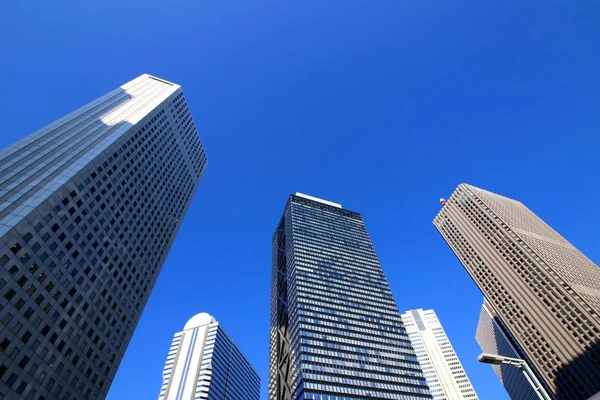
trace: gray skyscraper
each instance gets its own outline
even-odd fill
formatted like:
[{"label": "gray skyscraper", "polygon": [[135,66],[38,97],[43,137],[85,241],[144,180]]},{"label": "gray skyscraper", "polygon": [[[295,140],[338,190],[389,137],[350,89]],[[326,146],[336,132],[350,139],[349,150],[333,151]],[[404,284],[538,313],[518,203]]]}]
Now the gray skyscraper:
[{"label": "gray skyscraper", "polygon": [[[511,336],[504,324],[487,303],[482,306],[476,334],[476,339],[482,349],[485,353],[493,354],[511,358],[524,359],[527,357],[518,349],[518,345]],[[491,365],[512,400],[540,400],[532,386],[528,381],[522,370],[511,365],[501,364],[501,365]]]},{"label": "gray skyscraper", "polygon": [[531,366],[557,399],[586,399],[600,390],[600,269],[586,257],[520,202],[465,184],[460,184],[434,220],[434,224],[483,293],[493,310],[505,324],[507,329],[531,362]]},{"label": "gray skyscraper", "polygon": [[298,194],[290,196],[272,242],[271,309],[269,400],[308,399],[322,400],[335,399],[432,399],[386,279],[360,214],[343,209],[341,205]]},{"label": "gray skyscraper", "polygon": [[175,334],[172,343],[163,372],[163,383],[158,400],[192,400],[196,399],[211,400],[259,400],[260,394],[260,380],[259,375],[235,343],[227,334],[219,323],[207,313],[201,313],[196,315],[186,323],[183,331]]},{"label": "gray skyscraper", "polygon": [[181,89],[178,85],[147,75],[143,75],[35,132],[0,152],[0,350],[0,398],[15,399],[99,399],[105,396],[204,170],[206,158]]}]

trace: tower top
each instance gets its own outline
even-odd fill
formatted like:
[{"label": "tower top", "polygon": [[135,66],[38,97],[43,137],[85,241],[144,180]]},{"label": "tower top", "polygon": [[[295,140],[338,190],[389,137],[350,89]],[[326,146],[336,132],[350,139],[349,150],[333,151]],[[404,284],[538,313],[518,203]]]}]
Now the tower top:
[{"label": "tower top", "polygon": [[307,195],[297,192],[296,195],[297,196],[301,197],[318,202],[332,206],[339,208],[342,208],[342,205],[337,203],[335,203],[318,198],[311,196]]},{"label": "tower top", "polygon": [[184,328],[184,330],[194,329],[195,328],[210,324],[216,322],[215,318],[208,314],[203,312],[196,315],[189,320],[186,324]]}]

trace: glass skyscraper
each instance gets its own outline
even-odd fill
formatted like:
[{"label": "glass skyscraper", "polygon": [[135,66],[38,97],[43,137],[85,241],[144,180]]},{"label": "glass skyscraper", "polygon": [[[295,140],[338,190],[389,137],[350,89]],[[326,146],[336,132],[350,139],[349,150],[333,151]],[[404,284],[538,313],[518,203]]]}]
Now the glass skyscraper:
[{"label": "glass skyscraper", "polygon": [[0,151],[0,399],[104,399],[205,168],[206,157],[180,86],[148,75],[142,75]]},{"label": "glass skyscraper", "polygon": [[227,334],[219,323],[213,317],[206,313],[196,315],[186,323],[183,331],[175,334],[172,343],[163,372],[163,383],[158,400],[259,400],[260,394],[260,380],[259,375],[235,343]]},{"label": "glass skyscraper", "polygon": [[330,400],[386,399],[431,399],[430,393],[386,279],[360,214],[344,209],[340,205],[300,194],[290,196],[272,242],[271,310],[269,400],[307,399]]}]

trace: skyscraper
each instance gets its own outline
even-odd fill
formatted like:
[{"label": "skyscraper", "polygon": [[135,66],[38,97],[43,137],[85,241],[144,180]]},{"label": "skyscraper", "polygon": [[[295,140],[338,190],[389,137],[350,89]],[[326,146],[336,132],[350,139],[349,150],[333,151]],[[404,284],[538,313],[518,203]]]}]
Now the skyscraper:
[{"label": "skyscraper", "polygon": [[[518,359],[526,359],[525,355],[518,350],[518,346],[509,333],[505,328],[503,323],[493,311],[488,304],[483,304],[480,314],[479,322],[477,328],[476,339],[484,353],[488,353]],[[511,399],[516,400],[540,400],[532,386],[528,381],[522,370],[510,365],[502,364],[500,365],[491,365],[499,378]]]},{"label": "skyscraper", "polygon": [[600,390],[600,271],[598,267],[520,202],[465,184],[460,184],[434,220],[434,224],[482,292],[493,310],[499,316],[528,358],[547,389],[559,399],[586,399]]},{"label": "skyscraper", "polygon": [[402,322],[399,312],[360,214],[344,209],[338,204],[299,194],[290,196],[272,241],[271,310],[269,400],[332,399],[431,399],[430,394],[415,354]]},{"label": "skyscraper", "polygon": [[192,400],[196,399],[217,400],[259,400],[260,394],[260,380],[259,375],[231,338],[227,334],[218,322],[206,312],[196,315],[187,322],[183,331],[175,334],[172,343],[163,372],[163,383],[158,400]]},{"label": "skyscraper", "polygon": [[434,310],[426,310],[418,309],[408,311],[402,314],[402,320],[414,348],[434,400],[474,400],[478,398]]},{"label": "skyscraper", "polygon": [[180,86],[148,75],[142,75],[0,151],[0,349],[0,398],[53,399],[103,399],[106,394],[205,168],[206,158]]}]

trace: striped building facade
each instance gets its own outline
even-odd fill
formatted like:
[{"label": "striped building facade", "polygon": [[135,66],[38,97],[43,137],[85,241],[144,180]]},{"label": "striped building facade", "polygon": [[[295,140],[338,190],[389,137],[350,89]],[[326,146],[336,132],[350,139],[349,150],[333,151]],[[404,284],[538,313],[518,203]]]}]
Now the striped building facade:
[{"label": "striped building facade", "polygon": [[434,310],[415,309],[402,313],[402,319],[423,371],[434,400],[477,400],[478,398],[470,381]]},{"label": "striped building facade", "polygon": [[158,400],[258,400],[260,395],[260,379],[258,374],[244,355],[215,319],[208,314],[202,312],[189,320],[182,331],[175,334],[170,349],[163,372],[163,382]]}]

